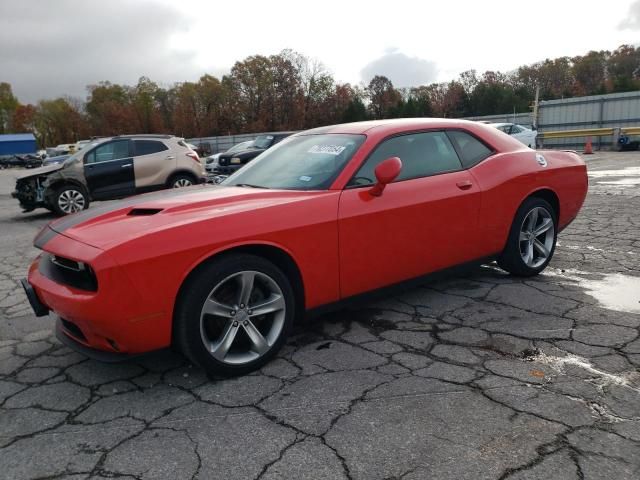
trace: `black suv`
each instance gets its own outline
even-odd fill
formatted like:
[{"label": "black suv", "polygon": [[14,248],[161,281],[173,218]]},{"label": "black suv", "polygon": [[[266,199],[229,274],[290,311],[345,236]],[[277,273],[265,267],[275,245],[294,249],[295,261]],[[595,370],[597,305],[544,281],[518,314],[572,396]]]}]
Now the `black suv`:
[{"label": "black suv", "polygon": [[279,133],[265,134],[257,136],[250,147],[246,150],[237,152],[220,154],[218,164],[213,173],[219,175],[230,175],[272,146],[278,143],[295,132],[281,132]]}]

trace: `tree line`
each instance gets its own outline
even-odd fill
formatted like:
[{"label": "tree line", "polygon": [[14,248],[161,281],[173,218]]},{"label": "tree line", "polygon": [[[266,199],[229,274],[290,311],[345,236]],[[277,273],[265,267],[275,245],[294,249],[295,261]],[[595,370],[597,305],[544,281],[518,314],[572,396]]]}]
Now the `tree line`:
[{"label": "tree line", "polygon": [[42,100],[35,104],[21,104],[12,92],[11,84],[0,82],[0,133],[34,132],[41,146],[50,146],[95,136],[108,136],[126,133],[172,133],[186,138],[268,131],[299,130],[323,125],[360,120],[403,117],[457,117],[529,111],[538,85],[541,99],[549,99],[635,90],[640,89],[640,47],[624,45],[613,51],[591,51],[582,56],[555,58],[520,67],[509,73],[489,71],[479,74],[474,70],[464,71],[455,81],[398,89],[387,77],[376,75],[366,86],[337,82],[323,64],[291,50],[269,56],[253,55],[235,63],[229,74],[219,78],[205,73],[197,82],[181,82],[165,88],[144,76],[133,86],[116,84],[106,81],[88,86],[86,99],[66,97]]}]

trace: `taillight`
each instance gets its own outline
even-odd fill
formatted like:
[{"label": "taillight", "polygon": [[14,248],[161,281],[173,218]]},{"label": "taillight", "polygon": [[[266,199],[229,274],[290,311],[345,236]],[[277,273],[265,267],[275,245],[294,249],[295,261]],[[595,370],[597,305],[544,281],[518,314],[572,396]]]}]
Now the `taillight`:
[{"label": "taillight", "polygon": [[193,160],[198,163],[200,163],[200,161],[199,157],[197,153],[193,151],[191,151],[185,154]]}]

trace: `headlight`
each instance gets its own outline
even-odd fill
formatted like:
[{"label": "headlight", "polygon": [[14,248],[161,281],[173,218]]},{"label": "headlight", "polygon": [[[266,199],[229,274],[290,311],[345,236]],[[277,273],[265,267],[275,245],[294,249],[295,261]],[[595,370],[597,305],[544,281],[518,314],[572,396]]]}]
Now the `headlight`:
[{"label": "headlight", "polygon": [[238,157],[234,157],[230,159],[230,164],[241,164],[241,159]]}]

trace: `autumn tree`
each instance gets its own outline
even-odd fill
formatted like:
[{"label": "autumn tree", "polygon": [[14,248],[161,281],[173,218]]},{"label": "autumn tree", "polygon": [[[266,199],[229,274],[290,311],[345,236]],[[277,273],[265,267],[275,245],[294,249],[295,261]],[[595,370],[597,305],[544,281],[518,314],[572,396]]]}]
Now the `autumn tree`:
[{"label": "autumn tree", "polygon": [[11,121],[15,111],[18,106],[18,100],[14,95],[10,84],[3,81],[0,85],[0,134],[11,131]]},{"label": "autumn tree", "polygon": [[630,45],[622,45],[611,54],[607,60],[607,70],[612,91],[619,92],[635,90],[640,88],[640,47],[635,48]]},{"label": "autumn tree", "polygon": [[400,92],[394,88],[393,83],[387,77],[380,75],[376,75],[371,80],[367,87],[366,91],[369,99],[369,109],[374,119],[379,119],[386,118],[393,110],[401,99]]},{"label": "autumn tree", "polygon": [[35,132],[35,119],[37,110],[35,106],[30,104],[26,105],[18,105],[13,114],[11,125],[12,125],[12,131],[18,133]]},{"label": "autumn tree", "polygon": [[87,119],[93,134],[96,135],[108,136],[129,133],[135,133],[138,125],[138,121],[136,113],[130,102],[130,87],[114,84],[106,81],[88,87],[89,95],[86,104]]},{"label": "autumn tree", "polygon": [[87,136],[87,126],[81,113],[71,99],[62,97],[52,100],[43,100],[38,103],[34,117],[34,125],[39,144],[45,146],[49,145],[54,146],[63,143],[73,143]]},{"label": "autumn tree", "polygon": [[576,84],[573,93],[577,95],[591,95],[605,93],[606,67],[609,52],[601,51],[600,52],[592,51],[583,56],[577,56],[572,59],[573,65],[572,69]]}]

